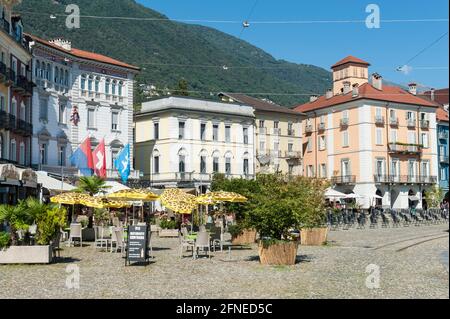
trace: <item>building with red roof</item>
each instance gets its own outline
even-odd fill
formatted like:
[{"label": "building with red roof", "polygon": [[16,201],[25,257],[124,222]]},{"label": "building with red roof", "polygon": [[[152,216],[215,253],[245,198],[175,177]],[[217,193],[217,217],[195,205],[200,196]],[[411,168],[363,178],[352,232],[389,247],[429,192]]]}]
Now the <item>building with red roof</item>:
[{"label": "building with red roof", "polygon": [[385,84],[381,75],[373,73],[369,82],[369,63],[352,55],[341,60],[332,66],[333,76],[333,86],[322,96],[313,95],[308,103],[296,106],[293,110],[306,114],[303,127],[303,166],[305,175],[330,179],[335,189],[345,193],[355,193],[362,196],[356,201],[364,208],[376,205],[394,208],[420,208],[426,206],[424,191],[437,183],[438,165],[436,124],[439,105],[436,101],[417,95],[417,86],[412,82],[408,90]]}]

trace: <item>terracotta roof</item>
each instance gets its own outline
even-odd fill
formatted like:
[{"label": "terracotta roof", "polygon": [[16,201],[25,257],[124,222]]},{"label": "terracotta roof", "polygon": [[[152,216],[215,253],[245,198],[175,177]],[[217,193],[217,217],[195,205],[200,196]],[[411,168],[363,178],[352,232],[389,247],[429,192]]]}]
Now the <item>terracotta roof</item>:
[{"label": "terracotta roof", "polygon": [[256,111],[260,111],[271,112],[288,114],[297,116],[301,114],[300,113],[290,109],[282,106],[259,99],[248,96],[244,94],[232,93],[220,93],[219,96],[223,95],[231,98],[235,101],[253,107]]},{"label": "terracotta roof", "polygon": [[65,53],[69,54],[75,57],[94,61],[122,67],[139,71],[140,69],[139,67],[127,64],[118,60],[99,54],[78,49],[72,47],[71,50],[67,50],[61,47],[46,40],[40,38],[33,35],[28,35],[32,40],[53,48]]},{"label": "terracotta roof", "polygon": [[370,63],[356,57],[350,55],[345,58],[334,64],[331,68],[335,68],[342,65],[349,63],[353,63],[362,64],[368,66],[370,66]]},{"label": "terracotta roof", "polygon": [[433,107],[437,107],[439,106],[435,103],[414,95],[398,87],[383,85],[383,89],[381,91],[375,88],[370,83],[365,83],[359,87],[359,94],[357,97],[353,97],[352,91],[344,95],[345,94],[336,95],[327,100],[325,96],[321,96],[318,100],[294,107],[294,110],[300,112],[309,112],[357,100],[365,99],[372,100],[389,102]]},{"label": "terracotta roof", "polygon": [[[434,91],[434,102],[439,103],[437,104],[444,105],[449,104],[449,88],[444,88],[446,89],[439,89]],[[431,91],[427,91],[423,93],[422,92],[421,97],[427,98],[429,100],[431,100]]]},{"label": "terracotta roof", "polygon": [[436,115],[438,121],[450,122],[449,121],[449,114],[443,107],[439,107],[437,110]]}]

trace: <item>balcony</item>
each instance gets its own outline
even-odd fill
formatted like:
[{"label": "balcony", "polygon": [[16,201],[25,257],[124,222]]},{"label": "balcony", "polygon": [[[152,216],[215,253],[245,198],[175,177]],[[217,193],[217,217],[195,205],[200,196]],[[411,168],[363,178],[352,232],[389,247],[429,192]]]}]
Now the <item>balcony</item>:
[{"label": "balcony", "polygon": [[442,164],[449,164],[449,157],[447,156],[440,155],[439,158],[439,162]]},{"label": "balcony", "polygon": [[345,176],[334,176],[331,178],[331,182],[336,185],[352,185],[356,183],[356,176],[352,175],[347,175]]},{"label": "balcony", "polygon": [[442,140],[448,140],[448,138],[449,136],[447,131],[439,131],[438,134],[438,138]]},{"label": "balcony", "polygon": [[300,151],[286,151],[285,154],[285,158],[292,159],[301,159],[302,157],[302,155]]},{"label": "balcony", "polygon": [[415,128],[416,126],[416,120],[414,119],[407,119],[407,127],[410,128]]},{"label": "balcony", "polygon": [[308,123],[305,127],[305,133],[309,133],[308,134],[313,132],[313,125],[309,124]]},{"label": "balcony", "polygon": [[420,123],[420,128],[423,129],[429,129],[430,125],[430,121],[428,120],[421,120]]},{"label": "balcony", "polygon": [[389,143],[389,152],[392,154],[403,154],[420,155],[422,152],[422,145],[414,144],[409,144],[393,143]]},{"label": "balcony", "polygon": [[33,86],[35,85],[24,76],[20,75],[16,77],[15,76],[15,81],[13,83],[13,90],[26,95],[29,96],[31,96],[33,92]]},{"label": "balcony", "polygon": [[18,133],[25,136],[31,136],[33,132],[33,125],[25,120],[19,119],[17,122],[16,133]]},{"label": "balcony", "polygon": [[267,128],[263,127],[259,127],[258,130],[258,131],[260,135],[264,135],[267,134]]},{"label": "balcony", "polygon": [[273,128],[273,135],[281,135],[281,129],[279,128]]},{"label": "balcony", "polygon": [[385,120],[383,116],[375,116],[375,124],[379,126],[384,126],[385,124]]},{"label": "balcony", "polygon": [[437,177],[435,176],[428,176],[408,175],[374,175],[374,182],[378,184],[436,184],[437,182]]},{"label": "balcony", "polygon": [[349,119],[347,118],[342,118],[340,121],[340,127],[343,128],[347,128],[349,124]]},{"label": "balcony", "polygon": [[393,126],[398,126],[399,124],[399,119],[396,117],[390,117],[389,122],[390,125]]},{"label": "balcony", "polygon": [[318,131],[321,132],[325,130],[326,128],[326,127],[325,123],[319,123],[318,126]]},{"label": "balcony", "polygon": [[11,79],[12,70],[6,66],[6,64],[2,62],[0,62],[0,82],[5,82],[8,86],[12,84],[13,80],[14,79]]},{"label": "balcony", "polygon": [[16,117],[13,115],[4,111],[0,111],[0,126],[1,128],[5,128],[7,130],[15,130],[16,128],[17,123],[16,122]]}]

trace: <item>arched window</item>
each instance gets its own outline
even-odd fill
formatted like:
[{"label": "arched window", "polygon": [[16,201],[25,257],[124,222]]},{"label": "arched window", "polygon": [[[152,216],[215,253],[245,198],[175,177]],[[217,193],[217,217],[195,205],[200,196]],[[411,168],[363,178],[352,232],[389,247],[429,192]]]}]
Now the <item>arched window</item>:
[{"label": "arched window", "polygon": [[123,81],[120,81],[118,85],[118,95],[121,96],[123,95],[123,85],[124,85]]},{"label": "arched window", "polygon": [[61,67],[60,71],[60,75],[59,78],[60,84],[64,84],[64,71]]},{"label": "arched window", "polygon": [[25,144],[22,142],[21,141],[19,148],[19,164],[24,165],[25,165]]},{"label": "arched window", "polygon": [[22,102],[20,106],[20,111],[19,118],[24,121],[26,120],[26,107],[24,103]]},{"label": "arched window", "polygon": [[112,95],[116,95],[116,92],[117,82],[118,81],[114,80],[112,82],[112,88],[111,92],[112,90]]},{"label": "arched window", "polygon": [[64,82],[65,86],[69,86],[69,74],[68,70],[65,70],[65,75],[64,80],[65,78]]},{"label": "arched window", "polygon": [[93,91],[93,77],[92,75],[88,77],[88,91]]},{"label": "arched window", "polygon": [[200,157],[200,173],[202,174],[206,174],[207,172],[207,162],[208,152],[206,150],[202,150],[199,155]]},{"label": "arched window", "polygon": [[214,151],[212,155],[213,163],[213,173],[219,173],[220,170],[219,165],[220,155],[219,151]]},{"label": "arched window", "polygon": [[[46,79],[49,81],[51,81],[51,65],[49,64],[47,64],[46,71]],[[45,64],[43,64],[43,69],[45,66]]]},{"label": "arched window", "polygon": [[17,159],[17,152],[16,143],[15,139],[12,139],[10,143],[10,160],[15,162]]},{"label": "arched window", "polygon": [[59,68],[57,67],[55,67],[54,78],[54,82],[57,83],[59,82]]},{"label": "arched window", "polygon": [[110,94],[110,84],[111,80],[110,79],[106,79],[105,84],[105,94]]},{"label": "arched window", "polygon": [[36,61],[35,70],[35,77],[38,78],[40,74],[39,75],[40,71],[40,61],[38,60]]},{"label": "arched window", "polygon": [[10,113],[11,114],[17,117],[17,103],[15,99],[12,99]]},{"label": "arched window", "polygon": [[186,161],[187,153],[185,149],[183,148],[179,150],[178,155],[179,169],[179,173],[185,173],[186,171]]},{"label": "arched window", "polygon": [[232,174],[232,166],[231,164],[233,156],[231,152],[227,152],[225,155],[225,174],[230,175]]},{"label": "arched window", "polygon": [[249,155],[246,151],[246,153],[244,153],[243,158],[243,174],[245,175],[249,175]]},{"label": "arched window", "polygon": [[81,76],[81,90],[86,90],[86,76],[87,75],[83,74]]},{"label": "arched window", "polygon": [[153,152],[153,166],[152,164],[153,170],[153,174],[159,174],[160,172],[160,153],[156,148]]},{"label": "arched window", "polygon": [[100,89],[99,90],[100,84],[100,77],[97,76],[95,79],[95,92],[96,92],[98,93]]}]

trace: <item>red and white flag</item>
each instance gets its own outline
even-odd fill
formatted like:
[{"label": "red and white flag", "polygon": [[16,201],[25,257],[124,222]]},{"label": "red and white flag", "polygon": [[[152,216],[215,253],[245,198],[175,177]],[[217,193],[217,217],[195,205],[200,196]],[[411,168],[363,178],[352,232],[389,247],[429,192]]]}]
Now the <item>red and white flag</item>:
[{"label": "red and white flag", "polygon": [[93,153],[93,157],[94,169],[95,173],[98,177],[105,178],[106,178],[106,160],[105,143],[104,139],[102,139],[98,146],[95,149]]}]

